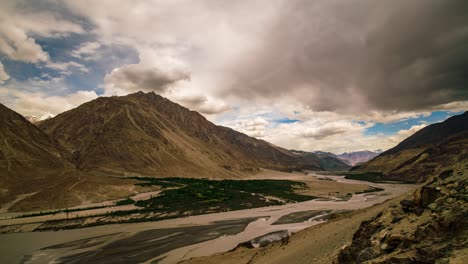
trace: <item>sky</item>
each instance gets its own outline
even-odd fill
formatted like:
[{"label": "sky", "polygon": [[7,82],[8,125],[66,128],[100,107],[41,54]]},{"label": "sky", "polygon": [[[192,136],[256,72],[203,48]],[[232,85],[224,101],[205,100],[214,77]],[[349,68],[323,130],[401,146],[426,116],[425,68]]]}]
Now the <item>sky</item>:
[{"label": "sky", "polygon": [[138,91],[155,92],[190,109],[197,111],[216,124],[226,126],[286,148],[310,151],[319,150],[337,153],[348,151],[387,149],[429,124],[442,121],[468,109],[468,12],[468,2],[463,0],[405,0],[385,1],[363,0],[253,0],[249,1],[203,0],[114,1],[110,0],[0,0],[0,102],[21,114],[39,117],[55,115],[101,96],[124,95]]}]

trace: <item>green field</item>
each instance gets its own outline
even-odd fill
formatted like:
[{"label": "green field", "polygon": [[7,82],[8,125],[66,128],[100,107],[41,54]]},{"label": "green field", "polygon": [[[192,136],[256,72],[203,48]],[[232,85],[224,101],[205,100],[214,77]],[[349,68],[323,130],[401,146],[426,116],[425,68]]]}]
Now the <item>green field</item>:
[{"label": "green field", "polygon": [[134,179],[144,181],[138,185],[156,185],[165,188],[159,196],[151,198],[147,200],[137,202],[134,204],[147,210],[164,211],[169,213],[178,212],[184,212],[190,214],[198,214],[202,213],[235,210],[258,207],[276,205],[280,205],[286,203],[310,200],[317,197],[296,194],[293,190],[298,189],[305,188],[305,183],[283,180],[215,180],[183,178],[168,178],[160,179],[135,177]]},{"label": "green field", "polygon": [[396,183],[401,184],[407,182],[399,181],[393,181],[386,178],[385,178],[383,174],[379,172],[365,172],[361,173],[349,172],[344,172],[339,174],[340,175],[345,176],[346,179],[355,180],[366,181],[376,183]]}]

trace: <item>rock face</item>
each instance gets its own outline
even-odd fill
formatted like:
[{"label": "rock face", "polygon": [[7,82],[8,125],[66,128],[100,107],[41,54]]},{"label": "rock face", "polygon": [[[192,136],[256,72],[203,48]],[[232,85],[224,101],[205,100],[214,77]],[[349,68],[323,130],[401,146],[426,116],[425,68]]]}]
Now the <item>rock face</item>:
[{"label": "rock face", "polygon": [[58,141],[72,153],[74,162],[80,170],[101,170],[114,173],[159,176],[208,177],[223,178],[255,172],[261,167],[279,170],[292,170],[303,169],[322,170],[321,159],[313,154],[297,154],[225,127],[214,125],[197,112],[191,111],[156,94],[141,92],[121,97],[102,97],[82,105],[48,120],[41,122],[38,126],[49,135]]},{"label": "rock face", "polygon": [[381,172],[387,179],[420,182],[425,182],[431,176],[436,175],[439,171],[440,167],[446,167],[468,159],[468,111],[463,114],[452,117],[441,123],[433,124],[426,127],[417,132],[403,141],[395,147],[384,152],[368,162],[353,168],[352,170],[360,172]]},{"label": "rock face", "polygon": [[462,263],[466,260],[468,245],[468,176],[466,172],[468,168],[467,162],[463,162],[458,169],[450,169],[431,179],[409,197],[401,201],[399,205],[394,205],[372,219],[362,223],[359,229],[354,235],[352,244],[341,250],[338,259],[338,263]]}]

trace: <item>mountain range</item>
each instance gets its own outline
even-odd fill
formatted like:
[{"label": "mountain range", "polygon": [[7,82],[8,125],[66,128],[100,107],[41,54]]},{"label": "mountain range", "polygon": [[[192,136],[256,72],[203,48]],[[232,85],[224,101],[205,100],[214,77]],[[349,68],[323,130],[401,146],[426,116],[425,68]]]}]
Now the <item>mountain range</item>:
[{"label": "mountain range", "polygon": [[[23,201],[15,204],[16,209],[36,209],[61,207],[130,194],[134,190],[114,176],[147,176],[160,177],[179,176],[183,177],[238,178],[258,172],[262,168],[285,171],[302,170],[346,170],[351,167],[337,155],[323,152],[306,152],[285,149],[225,127],[214,125],[197,112],[192,111],[154,93],[139,92],[125,96],[101,97],[49,119],[33,124],[19,114],[0,104],[0,185],[0,203],[4,204],[11,201],[20,195],[32,195]],[[450,118],[442,123],[428,126],[402,142],[397,146],[352,169],[358,172],[381,172],[386,178],[420,182],[463,159],[467,159],[467,113]],[[363,155],[352,153],[345,153],[348,157]]]},{"label": "mountain range", "polygon": [[[62,207],[96,199],[98,192],[107,198],[115,197],[116,190],[120,188],[120,195],[127,195],[120,182],[111,176],[147,176],[160,177],[179,176],[183,177],[238,178],[257,172],[262,168],[286,171],[309,169],[314,170],[349,169],[348,165],[338,159],[328,157],[324,159],[312,153],[300,153],[287,150],[259,139],[253,138],[229,128],[215,125],[196,112],[192,111],[154,93],[144,93],[140,92],[126,96],[101,97],[49,119],[33,124],[21,115],[2,105],[0,109],[0,133],[2,140],[0,144],[0,162],[1,176],[0,203],[6,203],[21,194],[31,194],[30,198],[22,201],[24,205],[38,202],[34,209],[45,208]],[[14,203],[21,209],[21,203]],[[44,200],[46,205],[38,203]]]},{"label": "mountain range", "polygon": [[[231,177],[258,171],[259,167],[287,171],[306,169],[317,170],[328,169],[317,155],[295,153],[258,139],[246,135],[229,128],[215,125],[196,112],[192,111],[154,93],[139,93],[118,97],[101,97],[50,119],[43,121],[37,126],[72,153],[74,163],[80,170],[98,170],[121,174],[132,174],[158,176],[212,177],[216,178]],[[336,159],[336,163],[343,163]]]},{"label": "mountain range", "polygon": [[351,166],[354,166],[368,161],[379,155],[379,154],[383,152],[380,150],[372,151],[366,150],[362,150],[364,151],[346,152],[340,154],[336,154],[329,152],[320,151],[316,151],[312,152],[314,153],[320,157],[330,157],[342,160],[346,163]]}]

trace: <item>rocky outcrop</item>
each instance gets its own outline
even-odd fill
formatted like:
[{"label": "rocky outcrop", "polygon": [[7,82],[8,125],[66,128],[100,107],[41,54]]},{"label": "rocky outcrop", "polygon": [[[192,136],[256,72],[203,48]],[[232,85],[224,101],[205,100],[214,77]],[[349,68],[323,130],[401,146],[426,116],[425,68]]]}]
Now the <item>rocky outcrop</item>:
[{"label": "rocky outcrop", "polygon": [[351,244],[340,251],[337,263],[459,263],[455,260],[466,254],[468,246],[468,184],[467,165],[463,164],[459,171],[448,170],[433,178],[412,194],[368,221],[363,222],[354,236]]}]

